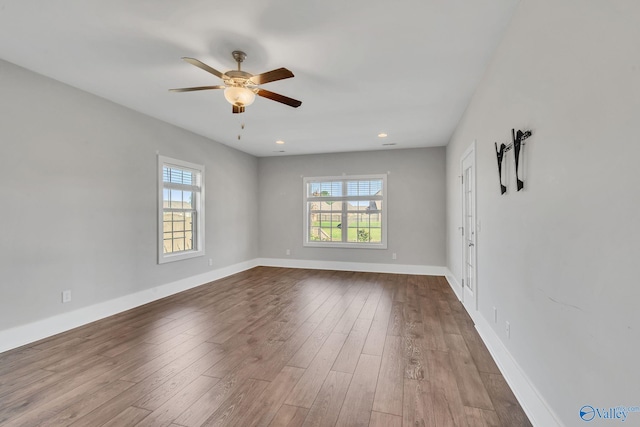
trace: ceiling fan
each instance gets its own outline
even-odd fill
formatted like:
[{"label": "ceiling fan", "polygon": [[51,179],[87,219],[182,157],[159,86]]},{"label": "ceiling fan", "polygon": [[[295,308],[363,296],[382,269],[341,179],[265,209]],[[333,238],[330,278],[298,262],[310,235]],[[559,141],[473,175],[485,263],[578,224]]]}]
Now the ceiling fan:
[{"label": "ceiling fan", "polygon": [[237,63],[237,70],[232,70],[222,73],[196,59],[183,56],[183,60],[216,76],[223,80],[224,85],[168,89],[173,92],[185,92],[218,89],[224,89],[224,95],[228,102],[232,104],[232,113],[244,113],[245,107],[253,103],[256,95],[276,101],[290,106],[296,108],[300,106],[303,102],[260,88],[260,85],[275,81],[294,77],[294,74],[286,68],[281,68],[260,74],[254,75],[241,70],[241,64],[246,58],[246,54],[241,51],[233,51],[232,54]]}]

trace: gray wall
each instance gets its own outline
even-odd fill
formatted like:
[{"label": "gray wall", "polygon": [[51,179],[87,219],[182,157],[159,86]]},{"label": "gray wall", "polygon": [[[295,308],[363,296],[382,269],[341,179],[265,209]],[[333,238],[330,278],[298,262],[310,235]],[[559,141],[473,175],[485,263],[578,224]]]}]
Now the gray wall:
[{"label": "gray wall", "polygon": [[[437,266],[445,266],[445,147],[334,154],[260,158],[258,162],[259,189],[260,255],[267,258],[287,258],[309,260],[407,264]],[[388,173],[388,250],[303,247],[303,176],[324,176],[377,174]],[[291,257],[285,256],[286,249],[291,249]],[[397,260],[393,261],[391,255],[397,252]]]},{"label": "gray wall", "polygon": [[[640,4],[636,1],[523,0],[503,41],[447,149],[448,266],[460,281],[462,264],[458,227],[461,223],[459,179],[461,155],[475,138],[477,142],[477,208],[481,229],[477,240],[479,313],[490,322],[520,366],[567,426],[582,425],[578,409],[587,404],[595,406],[640,405],[640,371],[636,365],[640,348],[639,288],[636,264],[640,258],[638,177],[640,101],[640,58],[638,54]],[[514,192],[513,152],[508,154],[510,180],[508,194],[500,196],[494,142],[509,141],[511,127],[533,129],[525,149],[526,169],[525,191]],[[640,425],[640,414],[630,414],[626,424]],[[511,321],[511,339],[506,338],[504,320]],[[498,307],[498,324],[493,323],[492,306]]]},{"label": "gray wall", "polygon": [[[253,157],[5,62],[0,61],[0,263],[0,330],[135,292],[257,257],[257,159]],[[157,266],[156,150],[161,154],[206,165],[206,256]],[[72,289],[73,301],[64,305],[59,302],[62,289]],[[213,258],[213,267],[208,266],[208,258]]]}]

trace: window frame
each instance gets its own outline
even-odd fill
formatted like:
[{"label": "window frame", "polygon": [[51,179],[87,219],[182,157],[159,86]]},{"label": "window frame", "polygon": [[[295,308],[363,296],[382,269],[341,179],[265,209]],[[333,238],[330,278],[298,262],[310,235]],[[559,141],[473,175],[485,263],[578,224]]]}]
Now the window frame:
[{"label": "window frame", "polygon": [[[303,247],[342,248],[369,249],[387,249],[387,214],[388,210],[387,205],[387,174],[372,174],[368,175],[349,175],[335,176],[303,177]],[[309,196],[308,188],[311,183],[318,182],[341,182],[343,189],[343,194],[347,194],[345,190],[348,181],[357,181],[359,180],[382,180],[382,196],[376,196],[375,200],[380,200],[382,203],[381,215],[381,243],[375,243],[352,242],[342,241],[313,241],[309,239],[310,233],[310,219],[309,202],[319,200],[323,200],[338,201],[342,202],[342,223],[347,223],[348,205],[348,201],[359,201],[372,200],[372,196],[340,196],[328,198],[318,199]]]},{"label": "window frame", "polygon": [[[157,210],[157,238],[158,264],[160,264],[198,257],[205,256],[205,166],[165,156],[157,155],[157,174],[158,190],[157,197],[158,201]],[[166,188],[179,188],[188,189],[194,192],[195,196],[195,205],[193,210],[195,211],[195,221],[192,222],[193,234],[193,245],[195,249],[174,253],[164,254],[164,207],[163,190]],[[166,185],[163,178],[163,170],[165,166],[194,171],[199,174],[199,183],[193,186],[189,186],[178,184]]]}]

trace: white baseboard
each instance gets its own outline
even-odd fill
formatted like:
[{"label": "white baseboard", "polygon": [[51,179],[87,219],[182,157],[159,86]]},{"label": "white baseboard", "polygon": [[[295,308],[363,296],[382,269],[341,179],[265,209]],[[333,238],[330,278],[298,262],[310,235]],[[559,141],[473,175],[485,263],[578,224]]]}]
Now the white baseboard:
[{"label": "white baseboard", "polygon": [[218,269],[134,293],[93,305],[9,329],[0,331],[0,353],[43,339],[139,306],[240,272],[244,271],[259,265],[255,259]]},{"label": "white baseboard", "polygon": [[[197,275],[76,310],[6,330],[0,331],[0,353],[92,322],[136,307],[258,266],[373,272],[385,273],[445,276],[452,289],[460,299],[461,287],[452,273],[446,267],[413,265],[364,263],[290,259],[258,258]],[[528,378],[485,318],[478,311],[470,314],[481,337],[510,387],[534,426],[563,426],[553,411]]]},{"label": "white baseboard", "polygon": [[[498,367],[533,426],[548,427],[564,427],[557,416],[523,371],[489,323],[477,310],[469,313],[482,340],[492,356]],[[445,276],[452,289],[461,300],[461,287],[454,275],[447,269]]]},{"label": "white baseboard", "polygon": [[446,275],[447,267],[393,264],[359,263],[349,262],[262,258],[258,258],[190,277],[82,308],[16,327],[0,331],[0,353],[61,333],[177,293],[259,266],[337,270],[348,271],[362,271],[386,273],[426,275]]},{"label": "white baseboard", "polygon": [[462,301],[462,288],[460,284],[452,273],[447,269],[447,273],[444,275],[447,281],[452,289],[456,295],[459,301]]},{"label": "white baseboard", "polygon": [[[393,264],[384,264],[264,258],[259,258],[218,269],[93,305],[6,330],[0,331],[0,353],[104,318],[177,293],[259,266],[318,269],[332,270],[445,276],[451,287],[459,298],[461,288],[447,267]],[[480,335],[510,387],[534,426],[562,426],[553,412],[521,369],[484,317],[477,312],[470,314]]]},{"label": "white baseboard", "polygon": [[274,267],[295,268],[348,271],[367,272],[383,273],[402,274],[427,275],[445,276],[449,270],[445,267],[439,266],[409,265],[405,264],[390,264],[368,263],[333,261],[325,261],[292,259],[261,258],[257,259],[258,265]]}]

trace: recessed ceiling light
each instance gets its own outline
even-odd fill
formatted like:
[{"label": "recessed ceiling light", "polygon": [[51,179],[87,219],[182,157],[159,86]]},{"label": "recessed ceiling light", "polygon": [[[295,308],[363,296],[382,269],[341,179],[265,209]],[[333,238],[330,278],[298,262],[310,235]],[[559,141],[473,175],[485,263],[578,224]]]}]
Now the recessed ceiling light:
[{"label": "recessed ceiling light", "polygon": [[281,145],[285,143],[285,142],[281,140],[277,140],[276,143],[277,144]]},{"label": "recessed ceiling light", "polygon": [[380,138],[384,138],[388,136],[386,133],[379,133],[378,136]]}]

